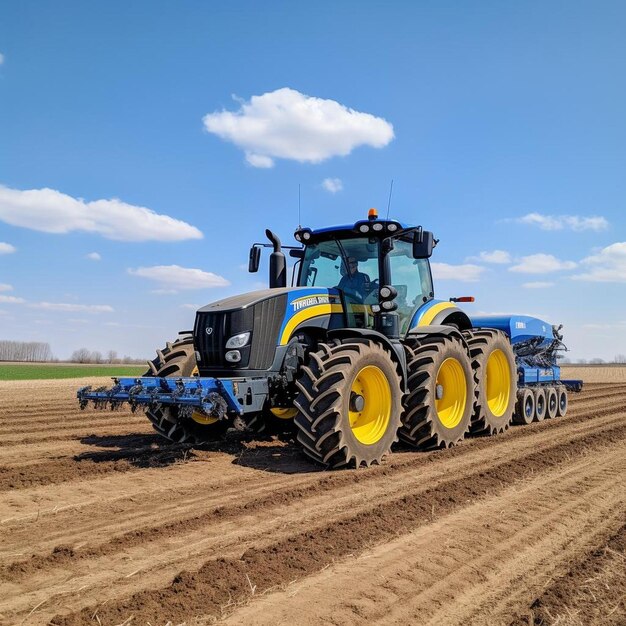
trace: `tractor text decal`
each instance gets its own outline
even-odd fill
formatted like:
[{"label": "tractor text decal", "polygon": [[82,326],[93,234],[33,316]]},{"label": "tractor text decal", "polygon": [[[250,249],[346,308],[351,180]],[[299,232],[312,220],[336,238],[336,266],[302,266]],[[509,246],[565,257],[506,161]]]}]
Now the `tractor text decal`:
[{"label": "tractor text decal", "polygon": [[[294,312],[298,311],[304,308],[311,306],[323,304],[331,304],[331,296],[324,294],[326,295],[319,295],[302,298],[296,300],[291,303],[293,307]],[[336,300],[333,296],[332,301]]]}]

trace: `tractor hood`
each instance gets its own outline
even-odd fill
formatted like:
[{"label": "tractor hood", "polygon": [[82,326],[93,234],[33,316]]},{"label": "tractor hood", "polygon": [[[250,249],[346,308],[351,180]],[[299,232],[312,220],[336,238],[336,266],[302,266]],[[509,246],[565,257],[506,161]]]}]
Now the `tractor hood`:
[{"label": "tractor hood", "polygon": [[[285,346],[297,328],[303,324],[307,324],[329,328],[331,314],[343,321],[343,311],[339,290],[311,287],[265,289],[227,298],[207,305],[197,311],[194,329],[194,343],[201,373],[212,369],[227,370],[265,370],[271,366],[278,346]],[[249,343],[240,349],[241,361],[229,362],[226,358],[228,338],[244,333],[250,333]]]}]

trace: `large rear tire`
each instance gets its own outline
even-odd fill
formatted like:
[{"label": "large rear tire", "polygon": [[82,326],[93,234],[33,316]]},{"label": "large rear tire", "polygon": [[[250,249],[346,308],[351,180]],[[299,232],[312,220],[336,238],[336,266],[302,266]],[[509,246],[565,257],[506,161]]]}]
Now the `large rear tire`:
[{"label": "large rear tire", "polygon": [[517,387],[515,357],[509,341],[504,333],[490,328],[464,331],[472,361],[472,367],[476,373],[477,387],[477,394],[471,426],[472,434],[494,435],[502,432],[508,428],[513,418],[517,394]]},{"label": "large rear tire", "polygon": [[[155,409],[147,409],[146,414],[157,433],[169,440],[178,443],[187,443],[196,444],[220,439],[228,427],[226,420],[221,420],[207,415],[200,411],[194,412],[191,417],[180,418],[177,407],[163,407]],[[149,369],[143,376],[174,377],[189,377],[198,374],[192,336],[183,336],[172,343],[168,343],[165,349],[157,351],[157,358],[149,362]]]},{"label": "large rear tire", "polygon": [[399,434],[401,439],[412,446],[424,448],[449,447],[461,441],[469,430],[475,395],[475,382],[468,351],[460,339],[452,337],[437,336],[424,339],[410,338],[405,339],[408,376],[408,394],[405,401],[405,409]]},{"label": "large rear tire", "polygon": [[355,338],[331,344],[320,344],[318,352],[310,352],[308,363],[301,368],[301,374],[296,383],[299,392],[293,404],[298,410],[295,420],[297,439],[307,456],[328,468],[338,468],[353,464],[357,468],[364,464],[380,463],[397,439],[397,431],[401,423],[402,403],[401,381],[389,352],[375,342]]}]

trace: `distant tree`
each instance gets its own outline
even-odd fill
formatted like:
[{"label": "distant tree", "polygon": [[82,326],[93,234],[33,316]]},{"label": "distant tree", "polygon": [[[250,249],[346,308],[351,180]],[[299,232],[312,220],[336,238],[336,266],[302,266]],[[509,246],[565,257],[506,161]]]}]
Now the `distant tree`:
[{"label": "distant tree", "polygon": [[602,364],[606,362],[601,358],[594,358],[589,361],[590,364]]},{"label": "distant tree", "polygon": [[579,364],[587,364],[587,360],[585,359],[578,359],[577,362]]},{"label": "distant tree", "polygon": [[617,354],[614,359],[614,362],[617,363],[626,363],[626,355],[622,354]]},{"label": "distant tree", "polygon": [[90,357],[90,362],[98,364],[103,362],[103,360],[102,353],[98,351],[92,351]]},{"label": "distant tree", "polygon": [[558,360],[559,364],[566,365],[564,364],[569,364],[571,363],[571,359],[568,357],[564,357],[564,356],[562,357],[558,357]]},{"label": "distant tree", "polygon": [[114,350],[109,350],[107,354],[107,362],[111,364],[116,363],[118,360],[118,356],[116,351]]},{"label": "distant tree", "polygon": [[80,348],[82,349],[75,350],[70,357],[70,361],[78,363],[89,363],[91,358],[91,352],[86,348]]}]

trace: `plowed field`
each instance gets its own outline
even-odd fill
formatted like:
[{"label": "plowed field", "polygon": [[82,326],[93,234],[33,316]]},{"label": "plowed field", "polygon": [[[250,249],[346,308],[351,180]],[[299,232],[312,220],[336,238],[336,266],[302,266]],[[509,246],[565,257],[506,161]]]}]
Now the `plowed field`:
[{"label": "plowed field", "polygon": [[201,448],[163,443],[141,413],[78,410],[74,390],[89,380],[0,382],[0,624],[152,624],[330,624],[626,624],[626,382],[587,385],[581,394],[572,394],[568,416],[512,429],[497,437],[469,439],[453,449],[424,453],[399,447],[383,465],[356,471],[319,472],[288,439],[253,440],[239,436]]}]

